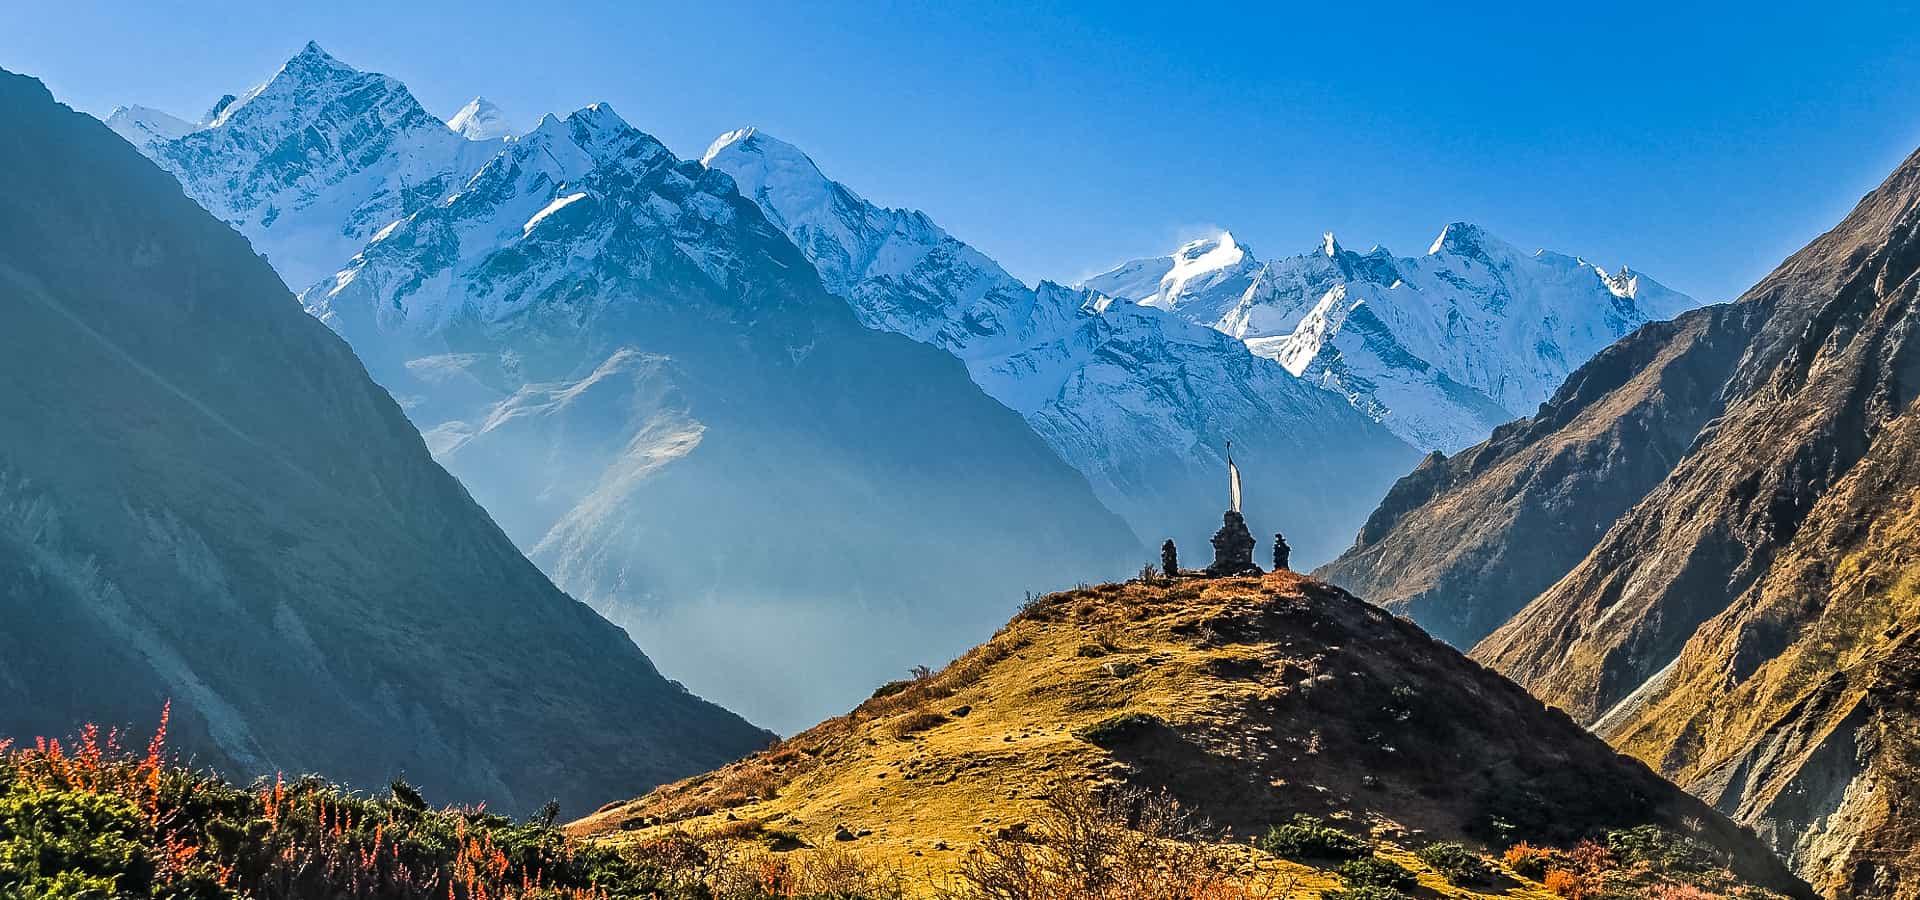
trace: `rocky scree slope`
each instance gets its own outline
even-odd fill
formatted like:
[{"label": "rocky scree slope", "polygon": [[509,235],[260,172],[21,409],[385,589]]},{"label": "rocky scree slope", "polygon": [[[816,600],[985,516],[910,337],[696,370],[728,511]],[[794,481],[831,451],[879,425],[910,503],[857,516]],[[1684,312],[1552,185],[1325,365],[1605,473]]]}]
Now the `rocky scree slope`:
[{"label": "rocky scree slope", "polygon": [[[1289,572],[1263,577],[1104,584],[1039,598],[990,640],[935,675],[886,686],[860,707],[730,766],[603,809],[570,827],[578,834],[618,841],[709,830],[798,847],[831,847],[855,836],[862,852],[950,871],[982,840],[1028,821],[1052,786],[1066,780],[1169,790],[1180,802],[1245,837],[1304,812],[1410,847],[1428,841],[1568,843],[1605,829],[1650,824],[1692,834],[1730,854],[1746,878],[1787,892],[1805,892],[1750,834],[1503,679],[1397,618],[1334,587]],[[1327,875],[1305,871],[1302,884],[1322,885]]]},{"label": "rocky scree slope", "polygon": [[427,453],[418,434],[340,340],[307,315],[243,238],[182,196],[178,185],[95,120],[59,106],[36,80],[0,72],[0,297],[10,317],[0,339],[0,551],[0,736],[68,735],[79,722],[149,723],[171,699],[173,742],[197,761],[243,777],[322,770],[369,789],[402,775],[440,795],[526,812],[554,798],[572,810],[715,765],[763,745],[769,735],[665,679],[623,633],[553,587]]}]

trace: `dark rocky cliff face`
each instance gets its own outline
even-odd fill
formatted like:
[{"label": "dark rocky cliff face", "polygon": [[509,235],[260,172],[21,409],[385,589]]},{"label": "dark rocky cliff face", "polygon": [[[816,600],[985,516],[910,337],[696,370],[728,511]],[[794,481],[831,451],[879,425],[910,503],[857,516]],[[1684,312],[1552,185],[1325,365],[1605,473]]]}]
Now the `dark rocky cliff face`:
[{"label": "dark rocky cliff face", "polygon": [[[1538,595],[1478,645],[1473,654],[1762,833],[1819,889],[1835,897],[1920,897],[1920,858],[1913,837],[1920,824],[1920,739],[1913,704],[1920,531],[1920,355],[1914,302],[1920,283],[1920,155],[1915,155],[1839,223],[1732,304],[1683,317],[1663,339],[1651,326],[1595,361],[1657,337],[1651,362],[1559,426],[1530,436],[1483,473],[1450,480],[1328,570],[1358,590],[1379,585],[1417,617],[1445,613],[1486,622],[1529,591]],[[1559,515],[1595,533],[1584,550],[1547,528],[1501,525],[1509,503],[1541,508],[1557,489],[1577,489]],[[1502,475],[1502,464],[1568,450],[1588,461],[1582,468],[1539,483]],[[1430,552],[1442,558],[1424,583],[1398,577],[1391,563]],[[1497,525],[1473,557],[1445,537],[1478,529],[1485,520]],[[1664,425],[1626,439],[1653,412]],[[1636,473],[1600,491],[1607,471]]]},{"label": "dark rocky cliff face", "polygon": [[370,789],[400,775],[426,787],[429,797],[525,812],[554,797],[576,812],[647,785],[701,770],[760,746],[768,735],[664,679],[623,633],[553,587],[430,456],[403,414],[339,339],[307,315],[245,240],[185,198],[177,184],[95,120],[57,105],[36,81],[0,71],[0,305],[8,316],[0,338],[0,648],[0,735],[60,735],[84,721],[149,725],[170,698],[177,742],[198,761],[241,775],[320,771]]}]

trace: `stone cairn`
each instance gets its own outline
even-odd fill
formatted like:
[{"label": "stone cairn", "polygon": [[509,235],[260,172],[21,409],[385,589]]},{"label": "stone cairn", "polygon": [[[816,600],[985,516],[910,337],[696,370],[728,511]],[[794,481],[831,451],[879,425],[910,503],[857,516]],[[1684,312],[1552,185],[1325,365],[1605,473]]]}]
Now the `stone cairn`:
[{"label": "stone cairn", "polygon": [[1223,526],[1211,539],[1215,554],[1214,562],[1204,570],[1207,575],[1215,577],[1264,574],[1262,570],[1253,562],[1253,555],[1256,545],[1241,513],[1229,509],[1224,515]]}]

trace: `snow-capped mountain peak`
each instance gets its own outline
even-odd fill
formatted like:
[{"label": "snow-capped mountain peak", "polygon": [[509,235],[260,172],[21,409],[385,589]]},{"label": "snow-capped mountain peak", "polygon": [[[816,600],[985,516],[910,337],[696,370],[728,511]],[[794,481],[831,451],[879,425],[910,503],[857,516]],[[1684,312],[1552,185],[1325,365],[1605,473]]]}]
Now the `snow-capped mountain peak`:
[{"label": "snow-capped mountain peak", "polygon": [[741,194],[755,202],[771,222],[783,230],[814,264],[825,287],[848,302],[863,325],[938,345],[964,358],[1007,352],[1038,325],[1033,319],[1052,312],[1035,304],[1033,292],[983,253],[953,238],[920,211],[879,207],[825,176],[806,153],[755,128],[744,128],[722,135],[703,156],[705,166],[730,175]]},{"label": "snow-capped mountain peak", "polygon": [[745,196],[763,195],[776,201],[766,210],[775,223],[788,231],[801,226],[824,231],[847,248],[860,241],[852,232],[858,228],[846,222],[842,212],[868,205],[857,197],[836,195],[833,184],[803,151],[750,125],[724,134],[713,142],[702,157],[701,165],[729,173]]},{"label": "snow-capped mountain peak", "polygon": [[165,112],[144,106],[133,105],[115,107],[104,121],[110,129],[144,152],[149,145],[177,139],[195,130],[195,125]]},{"label": "snow-capped mountain peak", "polygon": [[1084,282],[1084,287],[1169,311],[1244,341],[1253,352],[1279,361],[1294,373],[1337,392],[1419,448],[1453,451],[1480,441],[1499,423],[1531,413],[1574,368],[1598,350],[1647,321],[1666,319],[1698,303],[1628,269],[1614,275],[1581,259],[1547,250],[1525,253],[1473,223],[1453,222],[1444,227],[1423,257],[1399,258],[1379,247],[1363,255],[1344,249],[1329,232],[1312,252],[1262,262],[1229,235],[1184,244],[1168,256],[1133,261]]},{"label": "snow-capped mountain peak", "polygon": [[733,146],[752,140],[758,135],[757,126],[745,126],[722,134],[711,143],[701,158],[701,164],[712,168],[713,160]]},{"label": "snow-capped mountain peak", "polygon": [[476,96],[447,121],[448,128],[471,140],[487,140],[512,137],[515,133],[514,127],[499,107],[482,96]]},{"label": "snow-capped mountain peak", "polygon": [[1456,222],[1445,225],[1429,249],[1428,255],[1438,255],[1446,253],[1469,257],[1481,256],[1489,252],[1489,247],[1512,250],[1510,246],[1492,236],[1479,226],[1464,222]]},{"label": "snow-capped mountain peak", "polygon": [[[314,41],[309,41],[300,52],[288,60],[272,77],[221,106],[206,123],[209,128],[224,126],[237,114],[263,95],[287,96],[314,89],[316,85],[348,79],[363,74],[329,54]],[[386,79],[394,87],[405,90],[397,81]]]},{"label": "snow-capped mountain peak", "polygon": [[206,125],[175,137],[135,146],[178,179],[187,195],[243,233],[292,285],[308,284],[334,271],[383,227],[451,194],[505,142],[468,140],[427,112],[402,83],[388,76],[358,71],[310,42],[267,80],[230,101],[216,104]]},{"label": "snow-capped mountain peak", "polygon": [[221,96],[196,123],[198,127],[205,127],[209,126],[222,115],[227,108],[237,101],[237,95],[229,93]]},{"label": "snow-capped mountain peak", "polygon": [[[1224,231],[1185,243],[1168,256],[1131,261],[1083,282],[1080,287],[1169,311],[1177,311],[1190,320],[1211,323],[1233,318],[1233,309],[1259,282],[1263,269],[1249,247],[1236,239],[1230,231]],[[1205,309],[1187,309],[1198,301]]]}]

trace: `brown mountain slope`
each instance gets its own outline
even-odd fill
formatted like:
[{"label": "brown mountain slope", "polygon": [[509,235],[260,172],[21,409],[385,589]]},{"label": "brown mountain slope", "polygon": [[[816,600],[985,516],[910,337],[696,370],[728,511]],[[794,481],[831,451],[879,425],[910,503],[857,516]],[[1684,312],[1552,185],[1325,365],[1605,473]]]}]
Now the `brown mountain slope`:
[{"label": "brown mountain slope", "polygon": [[68,735],[82,722],[150,724],[171,699],[173,744],[202,764],[242,777],[320,771],[370,789],[403,775],[436,795],[528,812],[557,797],[567,809],[701,770],[762,746],[770,736],[664,678],[624,633],[553,587],[428,453],[420,436],[343,342],[306,314],[243,237],[189,201],[173,181],[97,120],[59,105],[36,80],[0,71],[0,409],[0,738]]},{"label": "brown mountain slope", "polygon": [[1664,482],[1621,519],[1581,563],[1477,648],[1474,654],[1585,721],[1593,721],[1672,662],[1694,631],[1764,577],[1777,554],[1786,549],[1820,496],[1848,474],[1891,420],[1906,414],[1920,380],[1913,341],[1912,278],[1920,253],[1912,231],[1920,222],[1920,155],[1916,155],[1833,230],[1800,251],[1738,301],[1761,310],[1765,320],[1728,382],[1726,412],[1700,432],[1694,446]]},{"label": "brown mountain slope", "polygon": [[1696,834],[1733,854],[1747,877],[1791,890],[1793,882],[1749,834],[1501,678],[1403,621],[1332,586],[1284,572],[1265,577],[1103,585],[1040,598],[991,640],[934,676],[889,686],[857,709],[732,766],[606,808],[573,826],[576,833],[615,840],[643,839],[669,828],[786,835],[790,845],[835,846],[836,831],[861,851],[949,871],[985,836],[1029,820],[1053,784],[1076,780],[1164,789],[1243,837],[1302,811],[1355,824],[1407,847],[1442,839],[1563,843],[1606,829],[1651,823]]},{"label": "brown mountain slope", "polygon": [[1791,857],[1802,875],[1838,896],[1920,897],[1920,715],[1920,477],[1920,417],[1909,414],[1888,425],[1867,457],[1817,502],[1788,548],[1777,557],[1765,580],[1697,631],[1668,675],[1600,726],[1620,748],[1660,764],[1687,788],[1755,826]]},{"label": "brown mountain slope", "polygon": [[1446,459],[1435,453],[1393,488],[1345,554],[1314,573],[1413,619],[1441,639],[1465,649],[1485,637],[1585,557],[1614,520],[1662,480],[1705,423],[1720,412],[1721,389],[1756,325],[1750,307],[1722,305],[1689,312],[1675,321],[1649,324],[1601,353],[1577,370],[1534,417],[1501,427],[1485,442]]},{"label": "brown mountain slope", "polygon": [[[1449,537],[1500,519],[1501,503],[1543,504],[1558,489],[1573,492],[1560,514],[1606,533],[1520,612],[1478,645],[1473,654],[1767,835],[1821,890],[1836,896],[1920,896],[1920,867],[1913,855],[1915,750],[1908,700],[1913,668],[1911,511],[1920,471],[1914,460],[1920,363],[1913,303],[1920,257],[1920,158],[1917,153],[1839,223],[1732,304],[1684,317],[1652,367],[1587,406],[1628,411],[1600,417],[1591,436],[1563,427],[1506,452],[1505,461],[1572,453],[1638,474],[1646,488],[1618,485],[1618,497],[1588,489],[1594,473],[1569,472],[1558,484],[1504,477],[1499,465],[1433,490],[1329,572],[1351,584],[1398,585],[1386,565],[1430,551],[1443,557],[1428,610],[1514,599],[1485,588],[1537,583],[1570,555],[1561,531],[1503,526],[1473,558],[1495,561],[1477,569],[1446,558]],[[1616,442],[1617,423],[1652,406],[1644,379],[1655,372],[1667,381],[1684,358],[1684,333],[1708,320],[1728,326],[1722,350],[1688,365],[1688,378],[1705,388],[1721,377],[1724,389],[1695,391],[1665,440]],[[1616,349],[1656,336],[1650,327]],[[1688,418],[1703,423],[1683,443]]]}]

